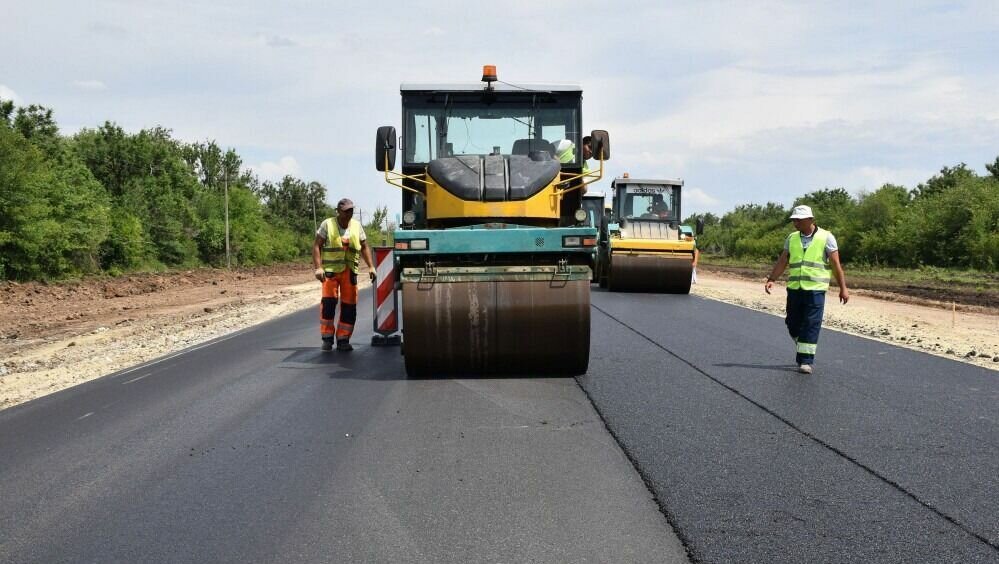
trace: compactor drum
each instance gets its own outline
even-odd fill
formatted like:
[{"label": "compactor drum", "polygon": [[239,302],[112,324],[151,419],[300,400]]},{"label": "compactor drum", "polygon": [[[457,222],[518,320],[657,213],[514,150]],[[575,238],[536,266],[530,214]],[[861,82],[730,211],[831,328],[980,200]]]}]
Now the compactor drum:
[{"label": "compactor drum", "polygon": [[612,184],[613,202],[610,217],[605,217],[601,227],[600,246],[597,261],[597,268],[600,285],[614,291],[653,292],[687,294],[690,290],[694,253],[694,241],[682,235],[680,227],[680,194],[683,184],[682,180],[652,180],[625,178],[616,178]]},{"label": "compactor drum", "polygon": [[477,374],[579,374],[586,371],[589,353],[589,290],[597,231],[579,204],[586,185],[599,179],[609,152],[609,138],[605,131],[592,131],[591,147],[600,169],[584,173],[581,151],[581,89],[574,85],[496,85],[495,68],[485,67],[481,85],[402,85],[402,172],[395,172],[397,134],[394,127],[380,127],[376,139],[376,169],[384,172],[386,181],[402,189],[403,222],[393,235],[402,299],[403,352],[409,376]]}]

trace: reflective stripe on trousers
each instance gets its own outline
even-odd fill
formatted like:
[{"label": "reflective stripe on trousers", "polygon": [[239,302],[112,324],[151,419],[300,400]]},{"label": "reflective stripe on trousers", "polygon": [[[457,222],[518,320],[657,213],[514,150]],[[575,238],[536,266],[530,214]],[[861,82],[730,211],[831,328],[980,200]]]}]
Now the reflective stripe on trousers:
[{"label": "reflective stripe on trousers", "polygon": [[825,291],[816,291],[787,289],[787,316],[785,322],[790,335],[796,342],[796,364],[813,364],[824,310]]},{"label": "reflective stripe on trousers", "polygon": [[[328,275],[322,285],[322,297],[320,309],[320,331],[323,338],[331,338],[335,335],[337,339],[348,339],[352,334],[357,314],[357,301],[358,297],[357,282],[357,275],[348,268],[341,272],[334,275]],[[339,322],[335,323],[335,310],[338,302],[340,306],[340,313]]]}]

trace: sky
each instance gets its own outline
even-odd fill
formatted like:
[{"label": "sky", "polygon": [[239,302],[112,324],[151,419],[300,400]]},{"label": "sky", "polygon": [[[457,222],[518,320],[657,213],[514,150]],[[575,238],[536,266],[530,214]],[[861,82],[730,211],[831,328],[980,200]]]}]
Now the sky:
[{"label": "sky", "polygon": [[277,180],[287,173],[326,184],[331,204],[346,195],[365,211],[382,204],[399,213],[400,194],[374,170],[373,140],[378,125],[400,126],[400,82],[478,82],[483,64],[497,65],[500,80],[513,83],[578,82],[584,90],[584,130],[609,130],[613,157],[604,168],[607,177],[682,178],[685,182],[683,211],[723,213],[740,204],[774,202],[790,206],[796,197],[813,190],[843,186],[852,193],[872,191],[888,182],[913,187],[946,166],[964,162],[981,173],[999,154],[999,2],[754,2],[426,1],[421,2],[283,1],[0,0],[0,99],[51,107],[64,135],[112,121],[130,131],[162,125],[184,141],[215,140],[224,147],[233,147],[262,179]]}]

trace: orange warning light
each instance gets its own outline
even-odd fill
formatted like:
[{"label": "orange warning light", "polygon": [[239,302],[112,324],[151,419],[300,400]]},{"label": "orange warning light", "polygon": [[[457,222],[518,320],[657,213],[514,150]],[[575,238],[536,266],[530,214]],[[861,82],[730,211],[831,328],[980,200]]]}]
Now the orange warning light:
[{"label": "orange warning light", "polygon": [[623,178],[630,178],[630,174],[628,172],[624,172],[623,174]]},{"label": "orange warning light", "polygon": [[495,65],[484,65],[482,73],[482,81],[489,83],[494,82],[498,80],[497,76],[496,67]]}]

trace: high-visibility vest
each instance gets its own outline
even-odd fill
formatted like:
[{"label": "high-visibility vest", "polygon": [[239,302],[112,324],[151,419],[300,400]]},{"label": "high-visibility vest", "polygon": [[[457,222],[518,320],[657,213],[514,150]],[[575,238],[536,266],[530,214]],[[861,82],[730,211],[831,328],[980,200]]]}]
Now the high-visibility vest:
[{"label": "high-visibility vest", "polygon": [[807,249],[802,248],[801,233],[797,230],[789,236],[789,275],[787,288],[797,290],[826,291],[829,286],[831,273],[825,255],[825,247],[829,232],[823,229],[816,227],[811,243]]},{"label": "high-visibility vest", "polygon": [[560,163],[564,164],[573,162],[575,159],[574,144],[570,143],[567,147],[560,152],[556,156]]},{"label": "high-visibility vest", "polygon": [[347,229],[349,240],[348,244],[343,244],[339,232],[339,228],[334,218],[325,219],[327,238],[321,250],[321,257],[323,270],[328,273],[334,274],[342,272],[349,266],[352,272],[357,274],[359,265],[359,257],[361,246],[360,236],[361,232],[361,226],[359,221],[352,218],[349,222]]}]

